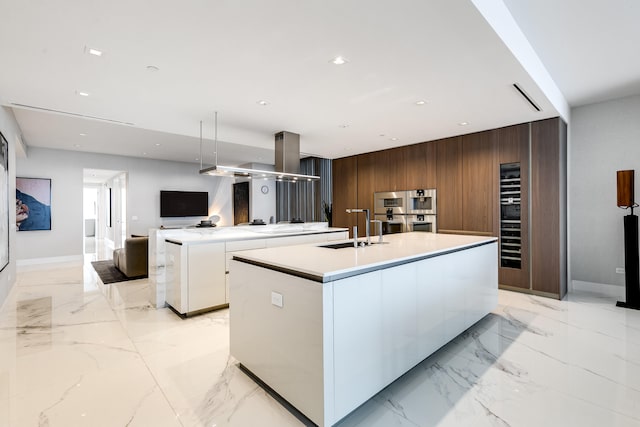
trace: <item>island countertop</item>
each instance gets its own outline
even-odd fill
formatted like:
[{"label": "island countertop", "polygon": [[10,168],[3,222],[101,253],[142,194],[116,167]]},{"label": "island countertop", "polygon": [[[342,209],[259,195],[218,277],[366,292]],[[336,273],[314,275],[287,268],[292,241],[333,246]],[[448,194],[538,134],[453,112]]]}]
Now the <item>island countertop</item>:
[{"label": "island countertop", "polygon": [[[324,283],[415,261],[492,243],[497,241],[496,237],[412,232],[386,235],[382,244],[376,243],[377,237],[372,239],[372,245],[364,247],[349,247],[337,249],[326,248],[326,244],[302,245],[244,251],[233,255],[235,260],[261,266],[270,269]],[[347,240],[333,243],[350,242]]]},{"label": "island countertop", "polygon": [[280,237],[345,232],[348,228],[328,227],[326,222],[312,222],[314,223],[250,225],[226,227],[197,227],[178,229],[163,229],[164,240],[172,243],[181,244],[201,244],[206,243],[275,238]]}]

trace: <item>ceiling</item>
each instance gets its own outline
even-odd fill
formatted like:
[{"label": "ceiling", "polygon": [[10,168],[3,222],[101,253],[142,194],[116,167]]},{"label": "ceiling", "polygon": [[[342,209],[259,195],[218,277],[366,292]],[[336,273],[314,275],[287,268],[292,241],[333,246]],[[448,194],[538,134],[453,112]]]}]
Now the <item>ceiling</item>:
[{"label": "ceiling", "polygon": [[[4,18],[0,31],[0,51],[3,63],[0,82],[0,103],[13,109],[26,145],[179,161],[213,163],[214,112],[218,110],[218,163],[236,165],[250,162],[273,163],[273,134],[282,130],[299,133],[302,154],[334,158],[556,116],[557,110],[469,0],[380,2],[362,0],[307,2],[297,0],[247,1],[218,0],[156,1],[152,10],[147,2],[136,0],[69,0],[62,2],[0,0]],[[507,7],[572,106],[640,92],[640,57],[627,51],[640,37],[637,22],[640,7],[635,0],[588,1],[505,0]],[[516,81],[543,110],[535,111],[512,87]],[[337,66],[330,61],[339,54],[349,61]],[[103,51],[101,58],[87,53],[89,47]],[[203,121],[203,157],[199,136]]]}]

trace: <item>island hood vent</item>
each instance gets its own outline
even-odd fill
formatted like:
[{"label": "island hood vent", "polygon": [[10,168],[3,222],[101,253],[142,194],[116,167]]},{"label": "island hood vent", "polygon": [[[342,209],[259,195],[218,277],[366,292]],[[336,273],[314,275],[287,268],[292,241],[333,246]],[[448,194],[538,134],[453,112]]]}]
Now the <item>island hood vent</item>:
[{"label": "island hood vent", "polygon": [[[200,173],[208,175],[219,176],[226,176],[262,179],[274,179],[278,181],[296,182],[301,181],[311,181],[320,180],[319,176],[300,174],[300,154],[299,147],[300,135],[290,132],[283,131],[279,132],[275,135],[275,171],[217,165],[217,114],[216,112],[215,129],[215,165],[207,168],[202,168],[202,159]],[[201,152],[200,159],[203,158]]]}]

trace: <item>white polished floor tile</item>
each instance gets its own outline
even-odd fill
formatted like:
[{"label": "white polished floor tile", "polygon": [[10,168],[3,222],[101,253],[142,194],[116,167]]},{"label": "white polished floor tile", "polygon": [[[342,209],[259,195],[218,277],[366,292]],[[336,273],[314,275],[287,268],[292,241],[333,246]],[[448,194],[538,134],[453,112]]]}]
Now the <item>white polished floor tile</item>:
[{"label": "white polished floor tile", "polygon": [[[179,426],[186,427],[257,426],[296,426],[305,424],[241,371],[229,354],[229,324],[228,309],[184,319],[167,308],[153,309],[147,279],[107,285],[101,283],[91,266],[33,266],[19,273],[16,284],[0,311],[0,426]],[[613,300],[588,293],[570,295],[564,302],[501,290],[499,308],[343,419],[339,427],[436,426],[640,426],[640,312],[618,308]]]}]

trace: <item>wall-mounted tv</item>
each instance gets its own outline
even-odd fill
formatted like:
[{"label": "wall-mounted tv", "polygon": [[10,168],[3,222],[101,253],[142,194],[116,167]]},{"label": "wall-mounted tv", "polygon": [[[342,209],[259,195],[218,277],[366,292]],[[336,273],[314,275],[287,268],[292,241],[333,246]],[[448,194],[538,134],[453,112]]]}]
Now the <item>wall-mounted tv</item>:
[{"label": "wall-mounted tv", "polygon": [[182,191],[169,191],[161,190],[160,195],[160,217],[187,217],[208,216],[208,192]]}]

